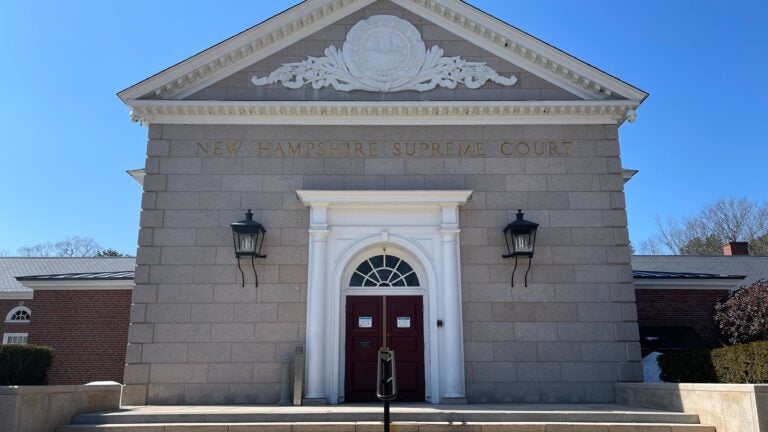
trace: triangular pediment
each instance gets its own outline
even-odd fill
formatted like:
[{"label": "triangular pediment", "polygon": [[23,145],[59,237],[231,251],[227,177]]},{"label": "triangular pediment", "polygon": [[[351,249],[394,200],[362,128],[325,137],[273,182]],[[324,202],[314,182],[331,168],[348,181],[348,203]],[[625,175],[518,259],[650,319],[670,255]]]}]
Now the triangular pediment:
[{"label": "triangular pediment", "polygon": [[579,96],[450,32],[388,0],[381,0],[374,3],[265,58],[250,65],[184,98],[185,100],[256,101],[503,101],[582,100]]},{"label": "triangular pediment", "polygon": [[[206,101],[220,102],[218,110],[230,111],[231,102],[365,102],[461,102],[478,101],[500,103],[547,101],[564,102],[550,106],[567,106],[562,113],[574,111],[575,102],[589,102],[586,106],[623,106],[615,111],[629,114],[647,94],[553,47],[458,0],[307,0],[292,8],[123,91],[118,95],[132,108],[146,107],[156,113],[159,107],[181,106],[185,103],[198,113]],[[363,35],[402,24],[396,44],[407,45],[411,56],[394,63],[384,44],[376,51],[362,45]],[[392,69],[394,64],[406,71],[391,79],[367,79],[366,73]],[[333,80],[317,80],[315,68],[328,75],[329,63]],[[252,105],[245,112],[241,106],[238,111],[253,115]],[[536,112],[552,113],[551,107]],[[420,67],[408,72],[411,63]],[[297,70],[304,74],[297,78]]]}]

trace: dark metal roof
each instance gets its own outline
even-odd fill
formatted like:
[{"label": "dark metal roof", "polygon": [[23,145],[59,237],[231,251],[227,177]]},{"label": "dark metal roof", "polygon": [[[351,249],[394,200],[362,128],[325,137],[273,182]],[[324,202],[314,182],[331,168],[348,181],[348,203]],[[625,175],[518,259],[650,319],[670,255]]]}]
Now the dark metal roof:
[{"label": "dark metal roof", "polygon": [[134,277],[134,271],[125,271],[123,272],[109,272],[87,273],[71,273],[61,274],[41,275],[23,276],[15,278],[19,281],[42,281],[46,280],[51,281],[55,281],[76,280],[81,281],[104,280],[132,280]]},{"label": "dark metal roof", "polygon": [[743,275],[747,276],[741,284],[748,285],[759,279],[768,279],[768,256],[677,256],[655,255],[633,255],[631,259],[632,269],[651,269],[658,272],[676,272],[733,275]]},{"label": "dark metal roof", "polygon": [[636,279],[744,279],[747,277],[743,275],[728,275],[722,274],[700,273],[678,272],[649,271],[641,270],[633,270],[633,277]]},{"label": "dark metal roof", "polygon": [[23,293],[32,293],[30,289],[24,287],[16,278],[21,276],[81,273],[112,272],[122,272],[133,271],[135,267],[135,257],[89,257],[73,258],[45,257],[0,257],[0,293],[18,292]]}]

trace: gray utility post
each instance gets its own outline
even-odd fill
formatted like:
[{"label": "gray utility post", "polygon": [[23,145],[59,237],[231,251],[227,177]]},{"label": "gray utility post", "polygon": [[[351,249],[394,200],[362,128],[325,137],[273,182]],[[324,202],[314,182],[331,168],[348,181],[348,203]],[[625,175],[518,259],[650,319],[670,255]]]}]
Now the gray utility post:
[{"label": "gray utility post", "polygon": [[290,372],[291,360],[290,356],[285,356],[282,361],[281,374],[281,397],[278,403],[280,405],[290,405],[293,403],[290,399]]},{"label": "gray utility post", "polygon": [[293,406],[301,406],[302,404],[303,389],[304,369],[304,347],[300,346],[295,347],[294,364],[293,402]]}]

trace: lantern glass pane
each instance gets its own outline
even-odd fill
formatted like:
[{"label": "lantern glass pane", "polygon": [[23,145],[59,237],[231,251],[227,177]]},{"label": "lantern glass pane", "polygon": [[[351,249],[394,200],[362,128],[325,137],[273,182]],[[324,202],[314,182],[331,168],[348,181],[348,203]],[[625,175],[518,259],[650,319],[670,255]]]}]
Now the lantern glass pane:
[{"label": "lantern glass pane", "polygon": [[238,234],[238,252],[255,252],[256,240],[254,237],[254,234]]},{"label": "lantern glass pane", "polygon": [[524,234],[514,234],[513,239],[514,251],[519,253],[520,252],[532,252],[531,243],[531,237],[529,233]]}]

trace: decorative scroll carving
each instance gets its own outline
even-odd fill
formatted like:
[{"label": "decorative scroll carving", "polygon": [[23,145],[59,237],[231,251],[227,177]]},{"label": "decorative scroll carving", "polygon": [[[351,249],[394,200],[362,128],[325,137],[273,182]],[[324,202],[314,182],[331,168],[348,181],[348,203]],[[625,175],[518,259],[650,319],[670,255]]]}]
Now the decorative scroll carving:
[{"label": "decorative scroll carving", "polygon": [[324,57],[310,57],[300,62],[284,64],[264,78],[254,76],[251,81],[256,86],[279,83],[288,88],[297,89],[309,83],[315,89],[329,87],[346,92],[357,90],[374,92],[427,91],[440,87],[453,89],[462,84],[474,90],[489,81],[506,86],[513,86],[517,81],[516,76],[504,77],[482,62],[470,62],[459,57],[443,57],[444,51],[436,45],[427,50],[417,29],[407,21],[390,15],[377,15],[361,21],[351,28],[340,51],[334,45],[326,48]]}]

